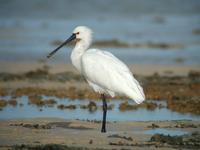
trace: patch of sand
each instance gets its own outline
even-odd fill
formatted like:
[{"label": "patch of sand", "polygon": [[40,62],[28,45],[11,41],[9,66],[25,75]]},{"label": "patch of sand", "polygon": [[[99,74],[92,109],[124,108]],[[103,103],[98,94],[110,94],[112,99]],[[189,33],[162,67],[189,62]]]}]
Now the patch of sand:
[{"label": "patch of sand", "polygon": [[[160,74],[161,75],[187,75],[189,71],[193,70],[198,71],[200,71],[200,65],[165,65],[147,64],[131,64],[133,65],[129,65],[129,66],[131,70],[134,74],[142,75],[146,76],[154,74],[155,72]],[[25,62],[27,63],[19,62],[2,62],[1,60],[0,65],[0,72],[17,73],[21,73],[40,68],[44,65],[44,63],[31,63]],[[76,69],[70,64],[49,64],[47,63],[46,65],[50,67],[50,72],[53,73],[63,72],[68,71],[76,73],[78,73]]]},{"label": "patch of sand", "polygon": [[[127,148],[130,149],[143,149],[147,148],[150,149],[154,149],[156,145],[149,146],[148,142],[152,136],[144,133],[152,123],[159,125],[161,127],[171,126],[175,126],[178,121],[174,121],[140,122],[111,122],[107,123],[107,133],[100,133],[101,123],[84,121],[76,120],[67,120],[55,118],[37,118],[35,119],[29,119],[7,120],[0,120],[0,147],[24,144],[34,145],[45,144],[59,144],[78,147],[96,148],[117,149]],[[36,128],[34,129],[16,125],[14,124],[37,124],[41,125],[50,124],[54,124],[50,129],[46,129]],[[188,128],[186,129],[182,128],[183,131],[187,130],[187,132],[198,131],[200,128]],[[122,137],[126,137],[126,138],[114,138],[108,137],[116,134]],[[124,143],[127,145],[112,145],[109,143]],[[173,149],[173,147],[168,147],[162,146],[161,149],[170,148],[168,149]],[[200,121],[194,121],[193,124],[200,124]],[[191,121],[183,121],[180,123],[188,123]],[[133,140],[127,140],[127,136]],[[81,126],[84,129],[77,129]],[[132,145],[138,144],[138,146],[129,146]],[[174,127],[170,129],[175,129]]]}]

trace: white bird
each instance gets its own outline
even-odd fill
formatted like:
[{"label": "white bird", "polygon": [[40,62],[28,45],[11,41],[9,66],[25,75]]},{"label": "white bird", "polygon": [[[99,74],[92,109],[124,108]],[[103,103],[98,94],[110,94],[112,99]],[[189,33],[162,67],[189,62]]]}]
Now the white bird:
[{"label": "white bird", "polygon": [[89,49],[92,41],[92,30],[85,26],[79,26],[74,29],[73,33],[66,41],[53,51],[47,56],[49,58],[57,51],[66,44],[73,40],[76,40],[76,44],[74,49],[72,51],[71,55],[71,59],[72,63],[75,67],[85,78],[89,84],[94,90],[96,92],[100,93],[102,97],[103,105],[103,119],[101,132],[106,132],[106,117],[107,109],[106,96],[104,95],[109,95],[113,98],[116,94],[119,95],[124,95],[134,100],[138,104],[142,103],[146,99],[142,88],[137,80],[133,76],[133,75],[127,66],[120,60],[112,54],[110,52],[97,49]]}]

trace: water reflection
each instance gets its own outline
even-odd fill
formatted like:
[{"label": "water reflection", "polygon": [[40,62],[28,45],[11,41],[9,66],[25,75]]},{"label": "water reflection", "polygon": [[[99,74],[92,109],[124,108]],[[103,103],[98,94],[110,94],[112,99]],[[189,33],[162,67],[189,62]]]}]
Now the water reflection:
[{"label": "water reflection", "polygon": [[161,134],[173,136],[179,136],[183,135],[188,134],[188,132],[180,130],[174,130],[159,128],[155,129],[153,129],[145,131],[145,132],[143,133],[152,135],[157,134]]},{"label": "water reflection", "polygon": [[[45,100],[53,98],[58,103],[50,107],[46,106],[40,107],[33,105],[28,104],[28,96],[24,96],[22,97],[17,98],[18,105],[14,107],[10,105],[8,105],[1,110],[0,113],[0,119],[4,119],[25,118],[48,117],[52,117],[68,119],[88,119],[93,120],[91,119],[101,120],[102,118],[102,108],[101,110],[102,102],[100,101],[95,101],[97,108],[95,111],[89,111],[89,109],[82,109],[81,106],[85,105],[87,106],[90,102],[90,100],[75,100],[63,99],[59,99],[55,97],[47,97],[43,96],[44,101]],[[187,113],[188,114],[182,114],[177,112],[173,112],[165,107],[163,108],[157,108],[151,111],[143,108],[135,109],[137,110],[127,111],[121,112],[119,109],[119,104],[125,101],[117,100],[111,100],[113,101],[108,101],[108,105],[112,105],[112,109],[108,110],[108,114],[107,116],[109,121],[144,121],[167,120],[200,120],[200,116]],[[76,109],[58,109],[57,106],[62,104],[65,105],[76,105]],[[2,97],[0,98],[6,99],[10,99],[9,95],[6,97]],[[134,102],[130,100],[129,103],[134,103]],[[162,102],[163,105],[166,105],[165,102]]]}]

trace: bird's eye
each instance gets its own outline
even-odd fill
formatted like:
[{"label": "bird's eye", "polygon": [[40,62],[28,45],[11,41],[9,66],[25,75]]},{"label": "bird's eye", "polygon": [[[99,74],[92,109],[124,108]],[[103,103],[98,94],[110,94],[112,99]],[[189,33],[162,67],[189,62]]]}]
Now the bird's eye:
[{"label": "bird's eye", "polygon": [[75,33],[78,35],[79,33],[80,32]]}]

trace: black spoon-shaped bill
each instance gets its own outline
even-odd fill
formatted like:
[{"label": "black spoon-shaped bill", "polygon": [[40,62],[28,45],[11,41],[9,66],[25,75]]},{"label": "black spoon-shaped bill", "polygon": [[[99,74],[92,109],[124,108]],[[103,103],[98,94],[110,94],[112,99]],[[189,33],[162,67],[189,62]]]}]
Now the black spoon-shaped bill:
[{"label": "black spoon-shaped bill", "polygon": [[50,54],[46,57],[49,58],[53,55],[61,48],[68,43],[74,40],[75,38],[76,40],[76,34],[73,33],[70,37],[59,46],[54,50],[50,53],[48,53]]}]

